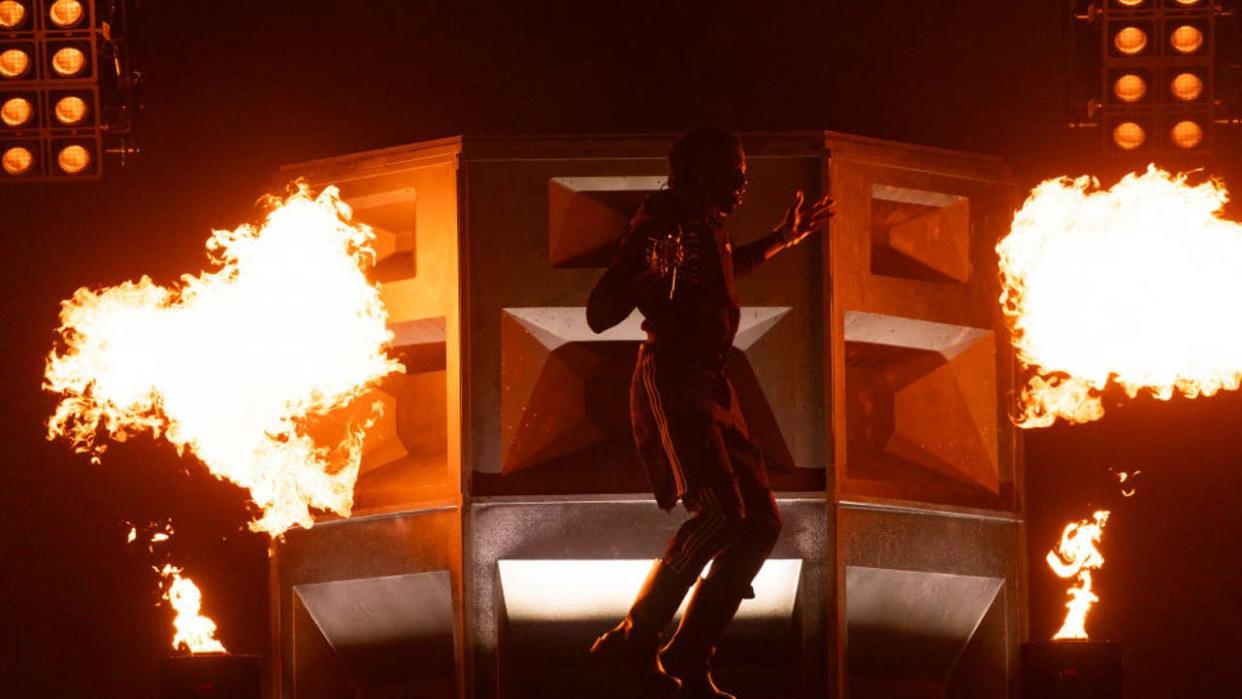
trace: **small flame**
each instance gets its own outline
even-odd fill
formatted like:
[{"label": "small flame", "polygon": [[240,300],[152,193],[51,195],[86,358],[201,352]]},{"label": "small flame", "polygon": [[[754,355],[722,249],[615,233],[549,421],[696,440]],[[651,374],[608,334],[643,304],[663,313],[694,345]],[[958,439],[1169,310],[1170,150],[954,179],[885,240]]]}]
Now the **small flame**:
[{"label": "small flame", "polygon": [[127,544],[131,544],[136,541],[137,537],[137,528],[132,526],[127,535]]},{"label": "small flame", "polygon": [[213,271],[183,276],[176,287],[161,287],[146,278],[97,291],[83,287],[62,304],[59,346],[48,355],[44,388],[62,397],[48,425],[48,438],[65,437],[96,462],[106,448],[98,432],[120,442],[133,433],[148,432],[196,455],[214,475],[246,488],[263,513],[250,527],[276,537],[294,525],[313,526],[310,507],[349,515],[365,431],[374,419],[345,427],[343,436],[320,444],[306,429],[318,417],[350,403],[380,378],[402,368],[382,350],[392,338],[377,288],[367,281],[363,271],[374,260],[371,229],[350,222],[351,212],[332,186],[313,199],[305,183],[285,200],[276,199],[262,226],[215,232],[206,244]]},{"label": "small flame", "polygon": [[1064,579],[1076,578],[1076,584],[1068,590],[1069,600],[1066,605],[1068,611],[1062,627],[1054,634],[1053,639],[1087,639],[1088,635],[1085,629],[1085,619],[1092,605],[1100,599],[1092,591],[1091,570],[1101,568],[1105,560],[1096,545],[1100,542],[1110,511],[1100,510],[1094,513],[1091,519],[1071,523],[1064,529],[1059,545],[1046,555],[1046,562],[1057,576]]},{"label": "small flame", "polygon": [[1001,298],[1019,360],[1034,372],[1021,394],[1021,410],[1014,420],[1022,427],[1046,427],[1060,418],[1072,423],[1096,420],[1104,414],[1101,393],[1111,381],[1133,397],[1143,391],[1166,401],[1176,393],[1191,397],[1236,389],[1242,381],[1242,326],[1231,321],[1230,305],[1242,296],[1242,225],[1219,217],[1228,196],[1224,186],[1215,180],[1189,186],[1186,174],[1174,175],[1150,166],[1144,174],[1129,174],[1109,190],[1102,190],[1092,177],[1049,179],[1035,188],[1015,216],[1010,233],[997,245],[1003,286]]},{"label": "small flame", "polygon": [[1123,471],[1115,473],[1121,485],[1121,492],[1124,497],[1131,497],[1135,495],[1136,489],[1133,484],[1135,480],[1142,472],[1141,470],[1136,470],[1132,473],[1128,473]]},{"label": "small flame", "polygon": [[227,652],[222,643],[215,638],[216,624],[209,618],[201,614],[202,594],[192,580],[181,575],[182,569],[168,563],[156,570],[161,574],[165,588],[163,599],[169,601],[176,612],[174,623],[175,634],[172,643],[174,649],[185,650],[191,653],[222,653]]}]

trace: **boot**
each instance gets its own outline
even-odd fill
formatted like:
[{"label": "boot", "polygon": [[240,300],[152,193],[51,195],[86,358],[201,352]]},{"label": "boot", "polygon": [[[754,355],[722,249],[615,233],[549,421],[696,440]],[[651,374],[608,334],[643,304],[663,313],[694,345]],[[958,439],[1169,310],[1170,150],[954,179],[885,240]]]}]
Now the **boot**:
[{"label": "boot", "polygon": [[660,653],[661,660],[669,673],[682,682],[682,699],[737,699],[734,695],[724,692],[716,686],[710,672],[710,661],[715,652],[715,644],[732,619],[746,593],[709,576],[699,582],[673,639]]},{"label": "boot", "polygon": [[680,697],[680,681],[665,671],[659,658],[660,632],[669,623],[689,588],[684,576],[676,574],[665,566],[663,561],[657,560],[640,590],[628,614],[616,627],[599,637],[590,648],[591,655],[605,662],[625,667],[644,692],[662,699],[676,699]]}]

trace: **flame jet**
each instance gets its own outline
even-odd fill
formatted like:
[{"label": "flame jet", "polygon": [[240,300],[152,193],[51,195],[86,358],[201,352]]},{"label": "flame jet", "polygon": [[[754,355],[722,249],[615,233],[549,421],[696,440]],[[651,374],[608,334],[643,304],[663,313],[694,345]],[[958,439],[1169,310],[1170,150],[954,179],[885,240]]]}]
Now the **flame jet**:
[{"label": "flame jet", "polygon": [[1176,393],[1191,397],[1236,389],[1242,381],[1242,326],[1233,320],[1232,304],[1242,297],[1242,225],[1219,217],[1228,193],[1218,181],[1190,185],[1185,174],[1174,175],[1150,166],[1145,173],[1128,175],[1107,191],[1090,177],[1051,179],[1037,186],[1016,214],[1009,234],[997,244],[1003,292],[1000,298],[1019,360],[1033,372],[1022,392],[1016,423],[1023,427],[1044,427],[1060,418],[1074,424],[1098,419],[1103,415],[1102,392],[1110,382],[1122,387],[1131,398],[1144,391],[1166,401]]},{"label": "flame jet", "polygon": [[219,640],[215,638],[216,626],[213,620],[201,614],[202,598],[201,593],[195,583],[187,577],[182,576],[182,569],[171,564],[167,564],[155,570],[161,574],[164,590],[163,599],[169,602],[175,610],[173,648],[187,651],[191,653],[224,653],[228,651]]},{"label": "flame jet", "polygon": [[1066,603],[1067,613],[1062,626],[1053,636],[1054,640],[1067,639],[1086,639],[1085,620],[1092,605],[1100,599],[1093,592],[1091,570],[1101,568],[1105,560],[1097,547],[1110,514],[1106,509],[1095,512],[1090,520],[1084,520],[1067,525],[1063,532],[1059,545],[1046,555],[1046,562],[1057,576],[1066,579],[1075,578],[1077,583],[1066,592],[1071,599]]},{"label": "flame jet", "polygon": [[48,439],[64,437],[97,462],[110,440],[119,441],[146,432],[198,457],[214,475],[246,488],[261,512],[250,528],[276,537],[294,525],[312,526],[311,508],[349,515],[367,421],[349,426],[327,442],[312,437],[307,427],[318,417],[350,403],[382,377],[402,368],[383,351],[392,338],[378,290],[363,273],[374,260],[371,229],[351,222],[352,212],[332,186],[313,197],[303,182],[286,199],[268,198],[272,207],[261,226],[215,231],[206,244],[211,271],[181,277],[179,284],[164,288],[147,277],[99,290],[81,288],[61,305],[59,341],[47,358],[44,387],[61,398],[48,424]]}]

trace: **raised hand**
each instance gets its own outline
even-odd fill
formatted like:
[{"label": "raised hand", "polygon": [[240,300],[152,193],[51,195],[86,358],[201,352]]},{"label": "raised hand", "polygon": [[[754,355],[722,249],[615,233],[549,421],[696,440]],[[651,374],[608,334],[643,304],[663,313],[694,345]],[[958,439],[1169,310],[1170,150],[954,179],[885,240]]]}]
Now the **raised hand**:
[{"label": "raised hand", "polygon": [[835,202],[827,194],[810,204],[804,202],[804,193],[800,190],[795,194],[793,203],[787,211],[781,223],[776,230],[781,233],[783,241],[783,248],[791,247],[799,243],[811,233],[818,229],[834,214]]}]

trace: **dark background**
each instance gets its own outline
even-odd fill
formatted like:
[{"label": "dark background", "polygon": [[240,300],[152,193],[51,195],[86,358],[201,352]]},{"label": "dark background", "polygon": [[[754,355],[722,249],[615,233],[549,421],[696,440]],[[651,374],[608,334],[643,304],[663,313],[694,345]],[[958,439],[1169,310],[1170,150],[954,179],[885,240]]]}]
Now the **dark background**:
[{"label": "dark background", "polygon": [[[709,122],[740,130],[830,129],[1003,156],[1026,188],[1051,175],[1093,173],[1108,181],[1121,165],[1100,156],[1096,135],[1065,130],[1064,3],[1035,0],[697,3],[687,2],[384,2],[143,1],[131,28],[145,81],[142,157],[123,170],[111,162],[101,183],[0,187],[0,241],[4,242],[0,486],[0,697],[137,697],[153,695],[156,667],[171,637],[169,610],[159,606],[153,557],[125,546],[126,522],[171,518],[178,531],[170,552],[200,584],[223,641],[234,652],[267,654],[266,540],[243,529],[248,517],[240,492],[146,438],[113,449],[99,467],[42,436],[54,400],[38,387],[61,301],[82,285],[110,284],[148,274],[163,282],[204,267],[202,244],[211,229],[258,219],[256,206],[279,164],[459,133],[533,133],[670,132]],[[1193,401],[1113,400],[1103,422],[1027,433],[1031,637],[1048,638],[1062,619],[1063,586],[1041,564],[1064,523],[1113,498],[1108,468],[1144,470],[1138,495],[1117,506],[1103,542],[1108,564],[1095,580],[1103,601],[1087,622],[1092,635],[1124,643],[1128,697],[1235,697],[1242,675],[1235,651],[1242,643],[1242,549],[1233,515],[1242,453],[1242,398],[1235,394]],[[1221,140],[1213,172],[1237,183],[1237,134]]]}]

